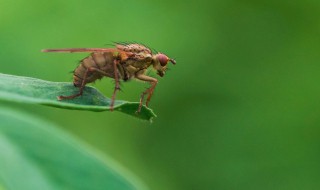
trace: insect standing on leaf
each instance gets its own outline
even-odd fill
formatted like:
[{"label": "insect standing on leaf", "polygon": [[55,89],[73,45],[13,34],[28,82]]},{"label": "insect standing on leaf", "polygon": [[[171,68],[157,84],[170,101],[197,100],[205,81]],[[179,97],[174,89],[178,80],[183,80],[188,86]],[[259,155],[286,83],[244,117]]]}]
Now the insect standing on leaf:
[{"label": "insect standing on leaf", "polygon": [[155,70],[157,70],[157,74],[161,77],[163,77],[167,69],[168,62],[176,64],[175,60],[170,58],[162,53],[153,54],[150,48],[140,44],[134,43],[116,43],[114,48],[76,48],[54,49],[45,49],[41,52],[67,52],[71,53],[78,52],[90,52],[91,54],[82,60],[80,62],[79,66],[74,70],[73,81],[74,86],[79,88],[79,93],[68,96],[57,96],[58,100],[72,99],[82,95],[85,85],[103,77],[109,77],[115,79],[115,88],[111,100],[110,109],[112,112],[117,91],[120,90],[120,80],[127,81],[134,78],[148,82],[152,85],[141,94],[139,107],[137,111],[139,113],[142,107],[145,95],[148,95],[146,102],[147,107],[158,81],[157,79],[146,75],[147,68],[152,65]]}]

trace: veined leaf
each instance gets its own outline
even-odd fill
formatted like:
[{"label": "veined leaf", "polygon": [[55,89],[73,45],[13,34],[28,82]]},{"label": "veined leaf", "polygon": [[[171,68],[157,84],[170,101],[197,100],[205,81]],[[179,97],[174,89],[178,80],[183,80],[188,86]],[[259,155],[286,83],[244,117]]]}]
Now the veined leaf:
[{"label": "veined leaf", "polygon": [[[34,103],[56,107],[68,109],[84,110],[95,111],[105,111],[110,110],[110,99],[101,94],[98,90],[93,87],[86,86],[82,96],[75,98],[71,100],[65,100],[61,101],[57,100],[57,96],[62,95],[70,95],[78,93],[79,89],[74,87],[72,83],[58,82],[53,82],[27,77],[15,76],[4,74],[0,74],[0,100],[4,100],[8,101],[28,103]],[[136,110],[138,109],[139,103],[135,102],[129,102],[121,100],[115,101],[114,110],[122,112],[141,119],[151,121],[153,117],[157,117],[152,110],[144,106],[142,107],[141,112],[137,115]]]}]

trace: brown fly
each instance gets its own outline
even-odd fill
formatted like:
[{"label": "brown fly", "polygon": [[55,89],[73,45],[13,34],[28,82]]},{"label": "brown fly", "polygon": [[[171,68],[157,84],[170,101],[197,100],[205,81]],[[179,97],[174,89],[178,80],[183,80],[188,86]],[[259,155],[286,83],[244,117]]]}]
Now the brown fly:
[{"label": "brown fly", "polygon": [[57,96],[58,100],[72,99],[82,95],[85,85],[103,77],[109,77],[115,79],[115,88],[111,99],[110,110],[113,110],[114,103],[117,91],[120,90],[120,80],[125,81],[135,78],[144,81],[148,82],[152,85],[142,93],[140,97],[140,103],[137,112],[140,112],[142,107],[145,95],[148,95],[146,102],[147,107],[158,81],[157,79],[146,75],[147,68],[152,65],[160,77],[163,77],[167,69],[167,65],[169,61],[174,64],[176,64],[175,60],[170,58],[162,53],[153,54],[150,48],[140,44],[134,43],[116,43],[114,48],[77,48],[55,49],[44,49],[43,52],[67,52],[71,53],[78,52],[90,52],[91,54],[82,60],[77,68],[74,70],[73,81],[74,86],[79,88],[79,92],[76,94],[68,96]]}]

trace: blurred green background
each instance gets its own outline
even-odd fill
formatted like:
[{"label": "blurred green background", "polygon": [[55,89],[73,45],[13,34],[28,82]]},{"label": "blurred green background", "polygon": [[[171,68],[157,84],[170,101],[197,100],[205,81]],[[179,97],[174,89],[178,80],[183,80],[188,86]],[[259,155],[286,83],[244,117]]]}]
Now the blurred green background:
[{"label": "blurred green background", "polygon": [[[90,47],[105,47],[113,41],[137,41],[148,45],[176,59],[177,65],[170,65],[171,70],[160,81],[150,105],[158,116],[152,124],[147,123],[117,112],[101,112],[73,111],[35,105],[24,105],[1,102],[0,106],[5,105],[32,113],[40,118],[47,118],[117,160],[143,180],[153,190],[220,189],[244,189],[248,190],[265,189],[320,189],[320,89],[319,85],[320,33],[320,1],[312,0],[245,0],[153,1],[139,0],[135,1],[121,0],[117,1],[103,0],[80,1],[0,0],[0,73],[28,76],[53,81],[72,81],[72,74],[69,73],[86,54],[46,54],[39,51],[45,48]],[[127,83],[122,83],[123,92],[119,93],[118,99],[137,101],[142,90],[149,85],[140,82],[132,81]],[[107,96],[111,96],[113,89],[112,79],[104,79],[94,85]],[[152,77],[157,75],[151,71]]]}]

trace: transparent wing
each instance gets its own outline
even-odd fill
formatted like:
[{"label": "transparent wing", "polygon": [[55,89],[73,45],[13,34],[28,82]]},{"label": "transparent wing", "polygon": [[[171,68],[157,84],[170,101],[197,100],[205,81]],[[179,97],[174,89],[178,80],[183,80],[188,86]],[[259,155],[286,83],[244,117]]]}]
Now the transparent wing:
[{"label": "transparent wing", "polygon": [[43,49],[42,52],[64,52],[68,53],[83,52],[113,52],[116,50],[113,48],[62,48],[60,49]]}]

